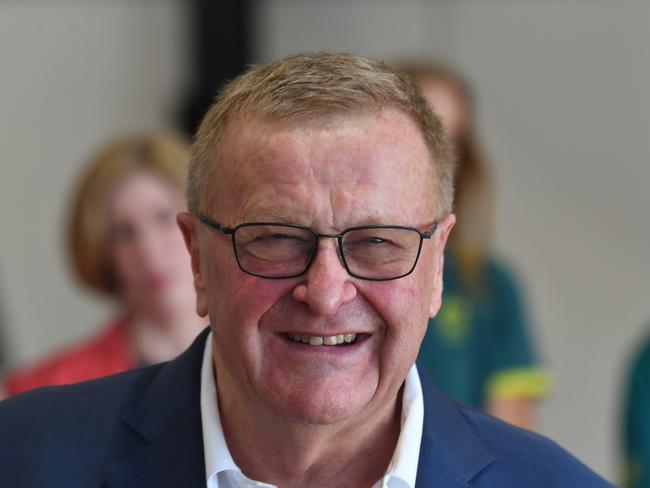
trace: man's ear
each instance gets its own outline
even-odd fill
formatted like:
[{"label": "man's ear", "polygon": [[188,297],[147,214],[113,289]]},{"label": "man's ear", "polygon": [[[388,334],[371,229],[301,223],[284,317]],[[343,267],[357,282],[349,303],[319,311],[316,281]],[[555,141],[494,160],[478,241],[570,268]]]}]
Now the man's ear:
[{"label": "man's ear", "polygon": [[447,217],[440,221],[436,229],[436,233],[437,239],[434,235],[435,243],[436,267],[434,281],[434,286],[432,298],[429,311],[429,317],[434,317],[438,312],[441,306],[443,284],[444,250],[451,231],[455,223],[456,219],[454,214],[449,214]]},{"label": "man's ear", "polygon": [[181,212],[176,217],[177,223],[182,233],[187,248],[191,258],[191,264],[194,281],[194,285],[197,296],[196,309],[198,315],[202,317],[206,317],[208,313],[206,295],[203,276],[201,269],[201,264],[200,249],[198,239],[198,222],[196,218],[187,212]]}]

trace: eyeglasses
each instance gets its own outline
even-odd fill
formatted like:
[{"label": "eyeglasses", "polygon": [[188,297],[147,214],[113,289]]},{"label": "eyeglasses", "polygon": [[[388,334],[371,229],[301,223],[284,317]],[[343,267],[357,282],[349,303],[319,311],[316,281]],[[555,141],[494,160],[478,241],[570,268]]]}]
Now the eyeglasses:
[{"label": "eyeglasses", "polygon": [[317,252],[319,239],[324,238],[335,238],[338,242],[338,255],[344,267],[351,276],[362,279],[381,281],[397,279],[409,275],[415,268],[421,251],[423,239],[430,239],[436,231],[437,221],[422,229],[393,225],[361,226],[349,228],[338,234],[329,234],[319,233],[308,227],[299,225],[268,222],[257,222],[245,223],[232,227],[225,226],[201,215],[199,221],[226,235],[231,235],[236,260],[241,270],[253,276],[272,279],[281,279],[297,277],[303,275],[314,261]]}]

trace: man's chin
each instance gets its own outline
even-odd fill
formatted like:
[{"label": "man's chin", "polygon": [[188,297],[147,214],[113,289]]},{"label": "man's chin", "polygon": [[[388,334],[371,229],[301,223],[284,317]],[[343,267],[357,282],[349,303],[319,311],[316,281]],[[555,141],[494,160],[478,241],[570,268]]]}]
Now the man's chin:
[{"label": "man's chin", "polygon": [[274,409],[282,416],[292,422],[317,426],[324,426],[343,423],[352,419],[361,413],[371,400],[374,389],[368,386],[347,384],[336,385],[332,380],[326,384],[309,384],[292,391],[275,391],[271,396]]}]

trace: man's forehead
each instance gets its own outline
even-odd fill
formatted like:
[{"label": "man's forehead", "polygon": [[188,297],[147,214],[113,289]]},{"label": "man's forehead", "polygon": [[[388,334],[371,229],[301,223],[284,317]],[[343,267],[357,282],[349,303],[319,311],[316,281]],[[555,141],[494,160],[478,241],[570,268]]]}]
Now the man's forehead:
[{"label": "man's forehead", "polygon": [[[409,181],[419,188],[425,180],[429,184],[431,175],[430,156],[423,137],[414,122],[400,111],[392,110],[379,113],[352,115],[337,114],[306,120],[268,120],[253,118],[231,124],[224,134],[218,157],[216,177],[216,200],[226,203],[222,198],[235,202],[242,201],[251,193],[259,190],[264,183],[293,191],[298,187],[321,187],[346,188],[353,193],[356,185],[372,187],[379,193],[400,192],[408,199],[408,193],[415,193],[419,189],[399,183]],[[286,208],[277,208],[278,217],[290,216],[293,212]]]},{"label": "man's forehead", "polygon": [[[362,112],[357,114],[334,113],[311,118],[290,119],[274,119],[251,116],[247,118],[242,116],[228,124],[218,148],[217,168],[223,176],[239,176],[243,168],[252,169],[255,173],[284,172],[284,163],[291,162],[293,172],[283,176],[301,178],[314,169],[315,163],[325,160],[327,164],[322,169],[331,168],[338,161],[331,159],[338,155],[348,158],[338,171],[354,170],[365,161],[349,159],[350,153],[364,150],[367,146],[380,147],[382,142],[391,141],[389,147],[408,141],[409,150],[416,144],[428,162],[430,156],[423,136],[413,119],[400,110],[389,108],[379,111]],[[339,141],[355,138],[355,145],[346,146],[347,154],[334,151]]]}]

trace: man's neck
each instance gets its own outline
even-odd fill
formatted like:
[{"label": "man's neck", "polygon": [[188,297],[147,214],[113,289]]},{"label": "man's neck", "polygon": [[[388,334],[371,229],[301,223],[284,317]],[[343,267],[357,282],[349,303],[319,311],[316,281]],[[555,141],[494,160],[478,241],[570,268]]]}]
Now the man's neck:
[{"label": "man's neck", "polygon": [[216,375],[221,423],[226,441],[234,461],[247,477],[284,488],[295,487],[370,487],[384,475],[393,455],[400,431],[401,405],[401,394],[397,395],[395,403],[381,411],[366,413],[341,424],[331,425],[319,425],[293,421],[279,415],[269,408],[263,412],[251,409],[252,402],[236,397],[235,390],[223,386],[228,383],[227,373]]}]

